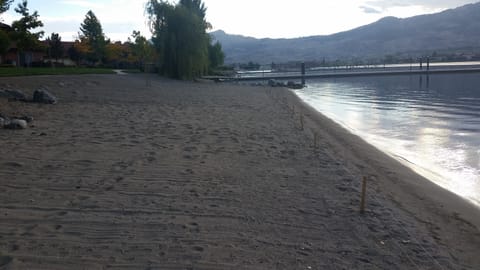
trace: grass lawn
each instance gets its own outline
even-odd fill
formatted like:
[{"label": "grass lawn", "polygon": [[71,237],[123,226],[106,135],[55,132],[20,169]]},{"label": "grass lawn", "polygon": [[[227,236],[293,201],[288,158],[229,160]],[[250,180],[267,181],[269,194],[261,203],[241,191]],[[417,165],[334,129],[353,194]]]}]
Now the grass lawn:
[{"label": "grass lawn", "polygon": [[71,67],[65,68],[66,67],[52,68],[26,68],[4,67],[0,67],[0,77],[26,76],[43,75],[67,75],[90,74],[116,74],[112,69],[94,68],[75,68]]}]

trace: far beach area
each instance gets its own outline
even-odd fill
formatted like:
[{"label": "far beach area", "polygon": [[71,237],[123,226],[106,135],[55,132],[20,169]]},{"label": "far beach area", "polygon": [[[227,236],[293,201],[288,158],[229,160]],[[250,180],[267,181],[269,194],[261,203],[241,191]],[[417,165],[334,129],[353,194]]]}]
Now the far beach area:
[{"label": "far beach area", "polygon": [[[288,89],[202,82],[181,82],[150,75],[91,75],[0,78],[0,89],[17,89],[30,95],[38,88],[47,89],[58,98],[58,105],[38,104],[0,99],[0,113],[10,116],[31,116],[35,119],[26,130],[0,130],[0,269],[480,269],[480,210],[468,202],[436,186],[304,104]],[[363,177],[367,179],[365,213],[359,212]]]}]

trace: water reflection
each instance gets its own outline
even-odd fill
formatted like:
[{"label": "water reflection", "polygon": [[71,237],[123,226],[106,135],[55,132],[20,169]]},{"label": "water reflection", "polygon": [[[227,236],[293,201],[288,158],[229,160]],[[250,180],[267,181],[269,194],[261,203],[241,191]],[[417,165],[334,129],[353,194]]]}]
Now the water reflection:
[{"label": "water reflection", "polygon": [[480,205],[480,77],[476,74],[451,74],[453,75],[404,76],[332,79],[310,82],[307,88],[297,91],[298,95],[324,114],[338,122],[366,140],[400,160],[407,161],[413,169],[440,185]]}]

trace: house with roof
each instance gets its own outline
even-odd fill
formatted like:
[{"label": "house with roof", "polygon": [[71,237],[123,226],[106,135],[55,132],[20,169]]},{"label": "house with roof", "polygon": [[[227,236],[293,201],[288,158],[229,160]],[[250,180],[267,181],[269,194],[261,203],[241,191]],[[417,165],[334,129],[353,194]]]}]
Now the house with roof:
[{"label": "house with roof", "polygon": [[[11,41],[6,53],[4,55],[0,55],[0,64],[6,65],[21,66],[29,66],[35,62],[42,62],[45,55],[45,51],[42,47],[36,50],[20,51],[15,41]],[[13,28],[6,24],[0,22],[0,30],[9,35],[13,32]]]}]

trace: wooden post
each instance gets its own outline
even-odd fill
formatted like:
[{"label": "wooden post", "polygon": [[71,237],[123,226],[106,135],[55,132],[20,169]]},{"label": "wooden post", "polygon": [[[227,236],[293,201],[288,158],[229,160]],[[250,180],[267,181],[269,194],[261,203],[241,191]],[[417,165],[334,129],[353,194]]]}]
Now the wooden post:
[{"label": "wooden post", "polygon": [[305,84],[305,64],[306,63],[302,62],[301,67],[302,82],[302,86],[306,85]]},{"label": "wooden post", "polygon": [[152,72],[150,68],[151,68],[151,64],[147,63],[145,63],[144,66],[144,73],[146,77],[146,87],[150,87],[151,85],[150,71],[151,72]]},{"label": "wooden post", "polygon": [[366,193],[367,177],[363,177],[362,184],[361,200],[360,207],[360,212],[362,215],[365,211]]},{"label": "wooden post", "polygon": [[301,130],[304,130],[304,117],[302,113],[300,116],[300,120]]},{"label": "wooden post", "polygon": [[430,60],[428,56],[427,58],[427,71],[431,70],[430,69]]}]

